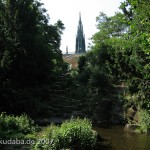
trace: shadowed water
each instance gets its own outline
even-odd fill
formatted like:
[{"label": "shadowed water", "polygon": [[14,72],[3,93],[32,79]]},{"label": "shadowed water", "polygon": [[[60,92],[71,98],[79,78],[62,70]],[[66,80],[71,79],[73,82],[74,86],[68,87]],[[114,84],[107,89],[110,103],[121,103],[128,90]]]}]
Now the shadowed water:
[{"label": "shadowed water", "polygon": [[[128,133],[124,131],[124,127],[122,126],[112,126],[114,127],[106,128],[94,128],[102,137],[106,139],[107,143],[110,143],[110,145],[107,149],[108,150],[150,150],[150,136],[137,134],[133,133]],[[106,148],[104,148],[102,149],[106,150],[106,149]]]}]

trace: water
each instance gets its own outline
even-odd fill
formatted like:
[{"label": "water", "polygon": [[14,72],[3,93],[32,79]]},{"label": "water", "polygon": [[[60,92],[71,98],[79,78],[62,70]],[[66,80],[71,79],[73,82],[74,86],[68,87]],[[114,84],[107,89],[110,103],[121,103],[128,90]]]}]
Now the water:
[{"label": "water", "polygon": [[122,126],[112,126],[114,127],[106,128],[94,128],[103,138],[107,139],[107,142],[110,143],[110,148],[107,149],[109,150],[150,150],[150,136],[145,135],[141,135],[133,133],[128,133],[124,131],[124,127]]}]

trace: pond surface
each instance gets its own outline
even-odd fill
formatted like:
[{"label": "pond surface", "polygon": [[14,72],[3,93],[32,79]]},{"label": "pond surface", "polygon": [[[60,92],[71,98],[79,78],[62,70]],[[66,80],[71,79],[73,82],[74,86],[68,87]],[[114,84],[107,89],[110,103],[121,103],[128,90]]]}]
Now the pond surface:
[{"label": "pond surface", "polygon": [[109,146],[108,150],[150,150],[150,136],[137,134],[133,133],[128,133],[124,131],[124,127],[122,126],[112,126],[114,127],[106,128],[99,128],[95,127],[94,130],[95,130],[104,138],[108,140],[106,140],[109,144],[110,142],[110,148]]}]

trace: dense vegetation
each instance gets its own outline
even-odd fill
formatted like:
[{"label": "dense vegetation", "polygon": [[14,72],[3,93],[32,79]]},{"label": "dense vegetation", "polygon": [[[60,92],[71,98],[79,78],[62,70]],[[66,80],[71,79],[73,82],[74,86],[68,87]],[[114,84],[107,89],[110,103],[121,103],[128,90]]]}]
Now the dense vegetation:
[{"label": "dense vegetation", "polygon": [[40,108],[40,102],[44,100],[46,96],[47,90],[53,81],[56,77],[58,73],[62,71],[63,65],[62,55],[60,49],[59,50],[62,31],[64,28],[63,24],[60,20],[54,25],[49,24],[49,17],[46,13],[46,10],[42,6],[40,2],[32,0],[28,1],[20,0],[21,1],[13,0],[4,0],[0,2],[0,104],[0,111],[4,111],[17,114],[25,112],[30,114],[35,115]]},{"label": "dense vegetation", "polygon": [[[124,94],[123,102],[123,106],[127,108],[132,107],[131,106],[140,111],[140,118],[145,118],[146,115],[148,119],[150,115],[150,97],[149,93],[150,81],[150,67],[149,63],[150,57],[149,58],[150,50],[150,20],[150,11],[149,13],[150,4],[149,0],[145,0],[141,1],[137,0],[127,0],[121,4],[120,8],[123,12],[117,12],[114,16],[110,17],[103,13],[101,13],[97,18],[97,27],[99,31],[92,38],[93,42],[93,46],[91,46],[91,50],[86,55],[81,57],[79,61],[79,68],[80,80],[88,89],[90,85],[92,88],[95,87],[95,91],[97,91],[97,95],[108,95],[110,96],[111,91],[109,87],[119,85],[123,87],[127,87]],[[149,127],[150,123],[149,121],[146,121],[147,127]],[[139,118],[139,122],[146,122]],[[109,104],[111,105],[112,100]]]},{"label": "dense vegetation", "polygon": [[[93,44],[90,48],[91,50],[79,58],[78,69],[67,70],[67,64],[63,62],[62,54],[59,48],[61,40],[61,36],[64,26],[60,20],[54,25],[49,24],[50,19],[42,5],[39,1],[33,0],[2,0],[0,3],[0,111],[15,115],[8,115],[5,113],[0,114],[0,134],[2,139],[15,138],[23,139],[30,138],[36,140],[39,138],[45,138],[52,142],[50,145],[42,144],[37,142],[32,149],[56,149],[67,148],[72,146],[78,149],[94,149],[96,142],[96,136],[93,132],[91,123],[87,119],[82,120],[78,119],[63,123],[60,127],[52,125],[48,127],[37,135],[36,127],[31,119],[25,115],[14,117],[24,113],[31,117],[35,117],[39,115],[62,115],[64,111],[68,113],[64,117],[72,113],[77,116],[86,116],[99,125],[111,123],[122,123],[127,120],[130,123],[141,125],[141,132],[146,132],[150,126],[150,97],[149,93],[150,81],[150,56],[150,4],[149,0],[127,0],[121,4],[120,8],[123,12],[118,12],[113,16],[109,17],[102,12],[97,18],[97,25],[98,31],[92,38]],[[125,119],[122,113],[129,108],[136,110],[138,116],[136,120],[132,118]],[[60,99],[57,97],[60,93]]]},{"label": "dense vegetation", "polygon": [[97,140],[96,135],[97,137],[96,132],[95,133],[92,129],[92,124],[86,119],[72,119],[63,123],[59,127],[54,125],[51,125],[45,128],[41,133],[42,136],[39,138],[46,139],[49,141],[49,144],[43,144],[39,142],[36,143],[33,147],[35,150],[39,148],[42,149],[58,150],[63,149],[68,149],[66,148],[85,150],[90,150],[95,149],[96,141]]},{"label": "dense vegetation", "polygon": [[0,133],[2,141],[1,142],[0,147],[3,148],[1,144],[7,145],[7,144],[11,143],[10,147],[15,147],[17,144],[17,148],[21,149],[24,145],[28,145],[27,149],[40,150],[57,150],[71,148],[73,149],[88,150],[96,149],[97,137],[97,136],[96,132],[92,130],[92,126],[91,122],[87,119],[72,119],[61,124],[61,126],[57,126],[53,124],[41,129],[40,127],[36,126],[35,125],[33,121],[26,115],[19,116],[9,115],[2,113],[0,116]]},{"label": "dense vegetation", "polygon": [[2,140],[16,139],[17,138],[19,140],[28,139],[30,135],[34,135],[35,134],[36,126],[34,125],[34,121],[32,120],[26,115],[25,114],[20,116],[8,115],[5,113],[1,113],[0,116],[0,136]]}]

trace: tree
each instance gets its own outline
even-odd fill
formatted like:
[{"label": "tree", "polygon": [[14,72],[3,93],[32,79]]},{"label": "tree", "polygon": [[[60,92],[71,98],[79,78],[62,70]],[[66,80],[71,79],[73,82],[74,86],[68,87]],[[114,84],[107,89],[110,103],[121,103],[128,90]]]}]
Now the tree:
[{"label": "tree", "polygon": [[[50,83],[53,79],[51,79],[56,69],[57,68],[61,70],[61,65],[63,61],[61,52],[59,48],[60,46],[61,35],[64,28],[63,24],[60,20],[54,25],[49,24],[49,17],[46,13],[46,10],[43,8],[41,3],[35,0],[4,0],[0,2],[0,24],[1,28],[0,33],[0,85],[0,98],[2,102],[6,101],[10,107],[15,107],[13,103],[22,99],[28,99],[29,95],[33,96],[35,94],[31,88],[39,88]],[[25,98],[19,96],[20,93],[26,93],[28,96]],[[31,92],[24,92],[28,90]]]},{"label": "tree", "polygon": [[149,62],[150,46],[150,22],[149,24],[150,12],[148,11],[150,8],[150,0],[144,0],[143,1],[137,0],[127,0],[119,6],[122,10],[122,13],[117,13],[113,16],[109,17],[106,14],[102,13],[97,17],[97,24],[98,32],[94,34],[92,38],[93,42],[91,49],[85,56],[84,69],[79,68],[79,75],[81,75],[87,71],[89,71],[87,83],[91,85],[91,87],[98,89],[99,93],[104,93],[104,91],[110,92],[110,88],[108,88],[109,83],[112,85],[124,82],[128,85],[129,94],[136,97],[134,104],[140,108],[150,110],[150,103],[149,101],[150,97],[149,92],[150,82],[149,78],[150,78],[149,72],[150,72]]},{"label": "tree", "polygon": [[[131,13],[130,14],[130,18],[133,18],[128,21],[130,25],[130,30],[129,34],[130,36],[130,40],[135,45],[133,49],[132,50],[132,55],[130,60],[130,64],[135,67],[135,72],[136,73],[132,74],[131,83],[132,84],[131,89],[132,93],[137,93],[139,96],[138,100],[142,103],[140,104],[144,107],[148,107],[149,110],[150,108],[150,106],[149,101],[150,97],[148,93],[148,87],[150,86],[150,82],[149,77],[150,79],[149,70],[150,72],[149,64],[150,56],[149,58],[150,50],[150,42],[149,38],[150,34],[150,25],[149,21],[150,15],[149,8],[150,10],[150,1],[146,0],[141,1],[137,0],[132,0],[134,1],[128,0],[126,0],[121,6],[122,9],[126,18],[129,18],[127,14]],[[133,89],[137,89],[138,90],[133,90]]]}]

